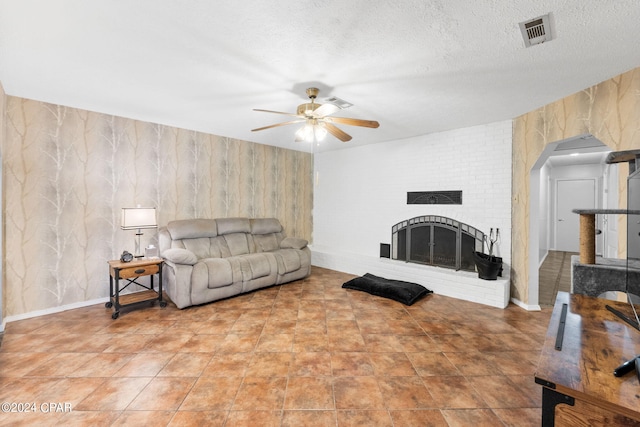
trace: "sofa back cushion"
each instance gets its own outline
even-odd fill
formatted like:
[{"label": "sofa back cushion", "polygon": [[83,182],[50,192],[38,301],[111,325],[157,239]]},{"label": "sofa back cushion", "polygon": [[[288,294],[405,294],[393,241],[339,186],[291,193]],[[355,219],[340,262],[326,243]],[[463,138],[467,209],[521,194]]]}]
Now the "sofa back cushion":
[{"label": "sofa back cushion", "polygon": [[223,218],[215,220],[217,223],[218,235],[221,236],[220,245],[221,256],[226,257],[247,254],[251,252],[249,244],[248,234],[251,232],[250,222],[248,218]]},{"label": "sofa back cushion", "polygon": [[218,235],[217,230],[217,224],[215,220],[211,219],[189,219],[185,220],[179,220],[171,221],[167,224],[167,228],[173,240],[177,240],[195,238],[214,237]]},{"label": "sofa back cushion", "polygon": [[282,227],[278,219],[274,218],[259,218],[250,220],[251,228],[251,232],[253,243],[253,248],[252,252],[267,252],[277,250],[284,236],[282,231]]},{"label": "sofa back cushion", "polygon": [[174,247],[182,247],[194,253],[198,259],[213,258],[217,258],[221,257],[221,251],[217,242],[220,238],[210,238],[207,237],[203,238],[182,239],[178,241],[174,241]]},{"label": "sofa back cushion", "polygon": [[171,248],[181,248],[186,249],[194,253],[198,259],[214,257],[220,257],[221,253],[218,242],[217,224],[215,220],[211,219],[190,219],[186,220],[180,220],[172,221],[167,224],[167,229],[171,237]]}]

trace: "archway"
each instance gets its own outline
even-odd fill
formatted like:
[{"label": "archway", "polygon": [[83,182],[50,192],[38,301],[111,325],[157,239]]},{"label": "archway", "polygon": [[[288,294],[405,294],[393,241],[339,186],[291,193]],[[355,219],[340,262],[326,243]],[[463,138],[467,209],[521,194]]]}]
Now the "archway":
[{"label": "archway", "polygon": [[[550,197],[548,189],[545,185],[548,179],[548,163],[551,158],[558,159],[565,166],[579,167],[588,163],[602,163],[607,152],[611,149],[590,134],[586,134],[547,144],[531,170],[529,176],[530,197],[529,202],[529,227],[528,268],[529,272],[528,283],[528,310],[539,310],[539,268],[548,249],[545,245],[541,243],[541,239],[548,239],[551,224],[549,215]],[[577,152],[578,156],[569,156]],[[601,207],[603,202],[599,201]]]}]

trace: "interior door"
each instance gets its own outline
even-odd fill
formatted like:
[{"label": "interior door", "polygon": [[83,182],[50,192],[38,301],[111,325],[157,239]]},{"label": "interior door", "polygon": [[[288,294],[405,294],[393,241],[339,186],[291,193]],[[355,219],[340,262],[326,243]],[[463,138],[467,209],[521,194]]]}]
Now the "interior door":
[{"label": "interior door", "polygon": [[574,252],[579,252],[579,215],[572,212],[575,209],[591,209],[595,208],[595,179],[568,179],[568,180],[556,180],[556,210],[555,245],[555,249],[559,251]]}]

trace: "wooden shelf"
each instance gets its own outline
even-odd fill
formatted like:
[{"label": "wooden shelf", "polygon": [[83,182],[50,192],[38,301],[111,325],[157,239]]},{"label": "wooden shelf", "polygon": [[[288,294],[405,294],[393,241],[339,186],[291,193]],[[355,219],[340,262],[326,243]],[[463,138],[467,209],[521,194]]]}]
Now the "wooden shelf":
[{"label": "wooden shelf", "polygon": [[[150,290],[141,291],[129,294],[120,295],[119,297],[120,305],[123,306],[142,302],[146,301],[157,300],[158,298],[158,292]],[[115,302],[115,298],[111,299]]]}]

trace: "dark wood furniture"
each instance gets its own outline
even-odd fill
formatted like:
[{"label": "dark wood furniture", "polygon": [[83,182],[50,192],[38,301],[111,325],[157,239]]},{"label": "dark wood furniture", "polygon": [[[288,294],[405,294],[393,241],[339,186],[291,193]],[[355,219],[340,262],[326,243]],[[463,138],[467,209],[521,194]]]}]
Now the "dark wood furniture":
[{"label": "dark wood furniture", "polygon": [[[640,426],[640,383],[634,371],[622,377],[614,377],[613,370],[627,360],[640,354],[640,332],[622,321],[606,308],[606,304],[625,313],[630,311],[628,304],[559,291],[550,321],[544,345],[535,375],[535,381],[542,386],[542,426]],[[563,323],[562,311],[566,312]]]},{"label": "dark wood furniture", "polygon": [[[120,309],[123,307],[148,301],[153,301],[158,300],[161,307],[165,307],[167,303],[163,301],[162,290],[162,266],[163,262],[162,258],[152,259],[139,258],[129,262],[123,262],[119,260],[114,260],[108,261],[110,277],[110,300],[105,305],[106,308],[115,308],[111,318],[117,319],[120,313]],[[132,284],[138,285],[146,290],[127,294],[120,295],[121,291],[125,289]],[[149,276],[149,285],[138,282],[137,279],[145,276]],[[158,291],[155,290],[154,281],[154,275],[158,275]],[[126,281],[125,286],[120,286],[120,281]]]}]

